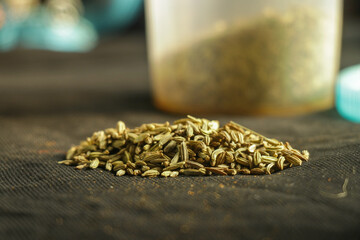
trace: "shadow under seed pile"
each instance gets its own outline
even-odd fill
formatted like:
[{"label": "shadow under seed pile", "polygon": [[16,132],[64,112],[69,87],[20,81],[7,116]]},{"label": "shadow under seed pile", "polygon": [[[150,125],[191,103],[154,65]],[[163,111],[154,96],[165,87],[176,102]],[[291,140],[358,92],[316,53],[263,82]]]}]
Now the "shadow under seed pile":
[{"label": "shadow under seed pile", "polygon": [[126,128],[125,123],[119,120],[116,128],[109,128],[103,131],[98,131],[77,146],[71,147],[68,152],[65,160],[58,162],[67,165],[75,165],[77,169],[90,168],[94,169],[99,167],[115,172],[117,176],[126,175],[140,175],[144,177],[151,177],[160,175],[164,177],[175,177],[180,174],[189,175],[205,175],[268,174],[290,167],[300,165],[309,159],[309,154],[307,150],[300,151],[292,148],[288,142],[284,143],[261,135],[245,127],[233,122],[229,122],[220,128],[218,121],[213,121],[188,116],[187,118],[176,120],[172,125],[168,122],[161,124],[153,123],[145,124],[133,129]]}]

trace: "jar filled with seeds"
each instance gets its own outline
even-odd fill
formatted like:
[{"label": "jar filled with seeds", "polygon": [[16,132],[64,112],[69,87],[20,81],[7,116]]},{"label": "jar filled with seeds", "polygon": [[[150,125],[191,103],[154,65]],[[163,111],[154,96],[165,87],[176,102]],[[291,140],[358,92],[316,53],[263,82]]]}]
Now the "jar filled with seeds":
[{"label": "jar filled with seeds", "polygon": [[334,81],[338,70],[342,16],[342,0],[258,0],[254,1],[234,0],[223,1],[219,0],[148,0],[146,4],[148,44],[151,77],[155,104],[163,110],[182,113],[225,113],[271,115],[292,115],[327,109],[333,107]]}]

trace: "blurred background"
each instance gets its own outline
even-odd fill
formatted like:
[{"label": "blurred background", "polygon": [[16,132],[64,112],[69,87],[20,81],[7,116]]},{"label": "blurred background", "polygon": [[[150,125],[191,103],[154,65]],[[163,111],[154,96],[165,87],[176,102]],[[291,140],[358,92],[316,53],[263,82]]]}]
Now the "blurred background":
[{"label": "blurred background", "polygon": [[[106,112],[116,111],[117,106],[123,109],[152,109],[151,96],[146,46],[146,36],[144,6],[143,0],[26,0],[1,0],[0,8],[0,114],[18,114],[57,113],[61,112],[66,113],[87,111]],[[344,0],[341,58],[340,67],[342,68],[360,63],[360,0]],[[89,97],[84,99],[84,94]]]}]

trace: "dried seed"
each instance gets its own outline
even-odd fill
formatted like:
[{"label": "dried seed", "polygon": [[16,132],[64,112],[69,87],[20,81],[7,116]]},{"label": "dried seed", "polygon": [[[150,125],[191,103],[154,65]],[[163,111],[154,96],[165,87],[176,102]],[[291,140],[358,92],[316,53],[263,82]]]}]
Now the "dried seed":
[{"label": "dried seed", "polygon": [[165,177],[169,177],[170,176],[172,172],[170,171],[163,171],[161,174],[161,176]]},{"label": "dried seed", "polygon": [[179,142],[185,142],[186,140],[184,137],[180,136],[176,136],[172,138],[174,141]]},{"label": "dried seed", "polygon": [[144,143],[149,144],[151,144],[153,142],[153,138],[149,136],[150,137],[148,137],[144,139]]},{"label": "dried seed", "polygon": [[239,170],[239,173],[247,175],[248,175],[252,172],[250,170],[246,168],[243,168]]},{"label": "dried seed", "polygon": [[108,157],[108,162],[112,163],[113,162],[118,160],[121,159],[122,156],[117,154],[116,155],[109,158]]},{"label": "dried seed", "polygon": [[210,144],[211,140],[210,136],[209,135],[205,135],[204,141],[207,146]]},{"label": "dried seed", "polygon": [[91,161],[90,160],[90,164],[89,167],[93,169],[97,168],[99,165],[99,159],[95,158],[97,159],[95,159]]},{"label": "dried seed", "polygon": [[243,134],[244,132],[244,130],[242,126],[232,121],[231,121],[225,125],[230,127],[230,128],[240,132]]},{"label": "dried seed", "polygon": [[195,161],[202,164],[206,161],[203,159],[203,158],[196,158],[196,160]]},{"label": "dried seed", "polygon": [[115,165],[114,164],[113,162],[113,171],[117,171],[118,170],[123,169],[123,170],[127,168],[127,164],[126,166],[124,163],[120,163]]},{"label": "dried seed", "polygon": [[126,128],[125,123],[121,121],[118,121],[117,124],[117,132],[118,130],[119,134],[123,134],[125,132]]},{"label": "dried seed", "polygon": [[107,145],[106,141],[106,137],[104,131],[99,131],[95,134],[97,135],[97,139],[99,146],[100,149],[106,149],[106,145]]},{"label": "dried seed", "polygon": [[274,165],[275,167],[275,163],[273,162],[269,164],[266,166],[266,173],[270,175],[271,174],[271,170]]},{"label": "dried seed", "polygon": [[202,120],[198,118],[194,117],[190,115],[187,115],[187,118],[193,122],[196,123],[202,123]]},{"label": "dried seed", "polygon": [[228,165],[229,164],[234,162],[234,156],[232,152],[228,151],[226,152],[225,153],[225,161]]},{"label": "dried seed", "polygon": [[62,164],[70,166],[70,165],[74,165],[77,163],[73,160],[61,160],[63,161],[58,161],[59,164]]},{"label": "dried seed", "polygon": [[184,141],[182,142],[181,143],[179,149],[180,155],[180,159],[181,157],[182,161],[186,161],[185,162],[189,160],[188,150],[187,149],[186,142]]},{"label": "dried seed", "polygon": [[226,158],[226,152],[224,151],[222,152],[221,153],[217,155],[216,160],[216,165],[219,165],[224,163]]},{"label": "dried seed", "polygon": [[137,143],[135,142],[136,140],[139,136],[138,134],[129,132],[128,135],[128,139],[134,143]]},{"label": "dried seed", "polygon": [[285,146],[288,150],[292,150],[293,149],[289,142],[285,142]]},{"label": "dried seed", "polygon": [[126,140],[124,139],[120,139],[116,140],[112,142],[112,146],[115,148],[119,148],[119,149],[126,144]]},{"label": "dried seed", "polygon": [[130,168],[135,169],[136,167],[135,163],[128,161],[126,164],[127,168]]},{"label": "dried seed", "polygon": [[278,158],[277,157],[269,156],[261,156],[261,161],[265,163],[277,162],[278,160]]},{"label": "dried seed", "polygon": [[141,175],[144,177],[154,177],[159,175],[160,174],[159,171],[152,169],[146,171]]},{"label": "dried seed", "polygon": [[229,141],[230,143],[232,139],[228,132],[224,131],[223,131],[219,133],[221,134],[219,135],[224,136],[222,137],[226,140],[225,141],[229,143]]},{"label": "dried seed", "polygon": [[140,151],[142,151],[140,146],[138,146],[140,145],[136,146],[135,150],[135,154],[138,155],[142,152]]},{"label": "dried seed", "polygon": [[163,171],[174,170],[179,169],[177,168],[182,168],[185,164],[184,160],[183,162],[179,162],[174,164],[170,164],[169,166],[164,168]]},{"label": "dried seed", "polygon": [[121,169],[116,172],[116,176],[121,176],[125,175],[126,171]]},{"label": "dried seed", "polygon": [[108,136],[109,134],[112,139],[116,139],[120,137],[119,134],[116,129],[112,128],[109,128],[105,130],[105,132]]},{"label": "dried seed", "polygon": [[187,125],[186,132],[186,134],[189,139],[194,135],[194,131],[192,127],[190,126],[192,125]]},{"label": "dried seed", "polygon": [[260,174],[265,174],[265,171],[263,169],[259,168],[252,168],[250,171],[251,174],[262,175]]},{"label": "dried seed", "polygon": [[157,159],[153,159],[149,161],[149,162],[153,164],[157,164],[162,163],[168,161],[168,160],[164,158],[161,158]]},{"label": "dried seed", "polygon": [[146,166],[147,165],[145,161],[139,160],[138,159],[135,163],[136,167],[142,166]]},{"label": "dried seed", "polygon": [[171,171],[170,177],[176,177],[180,174],[179,173],[178,171],[173,171],[172,173]]},{"label": "dried seed", "polygon": [[88,165],[86,162],[85,164],[81,164],[76,166],[75,168],[79,170],[80,170],[88,166]]},{"label": "dried seed", "polygon": [[126,171],[127,174],[130,175],[134,175],[134,170],[131,168],[127,168]]},{"label": "dried seed", "polygon": [[177,152],[171,160],[170,164],[174,164],[178,162],[179,158],[179,152]]},{"label": "dried seed", "polygon": [[220,175],[227,175],[227,174],[223,169],[215,167],[206,167],[205,169],[215,174]]},{"label": "dried seed", "polygon": [[284,156],[280,156],[277,162],[277,167],[281,170],[285,169],[284,168],[284,164],[285,158]]},{"label": "dried seed", "polygon": [[205,175],[206,171],[205,168],[200,168],[202,169],[182,169],[181,168],[180,173],[185,175],[192,176]]},{"label": "dried seed", "polygon": [[302,153],[305,161],[308,161],[310,155],[308,151],[307,150],[303,150]]},{"label": "dried seed", "polygon": [[234,169],[226,169],[225,172],[229,175],[236,175],[237,173],[238,172]]},{"label": "dried seed", "polygon": [[107,162],[105,166],[105,168],[107,171],[111,171],[112,169],[112,163],[111,162]]},{"label": "dried seed", "polygon": [[143,150],[146,151],[148,151],[149,150],[151,146],[148,144],[147,144],[143,146]]},{"label": "dried seed", "polygon": [[204,142],[200,141],[190,140],[191,141],[187,141],[187,144],[186,142],[188,148],[196,152],[196,153],[201,152],[205,152],[206,150],[206,144]]},{"label": "dried seed", "polygon": [[143,153],[140,157],[140,159],[141,159],[145,162],[147,162],[151,160],[158,159],[159,159],[163,158],[163,154],[160,152],[147,152]]},{"label": "dried seed", "polygon": [[296,166],[298,166],[302,164],[302,162],[297,156],[293,155],[286,155],[285,158],[287,161]]},{"label": "dried seed", "polygon": [[252,153],[255,151],[257,146],[255,145],[257,144],[253,144],[249,146],[248,149],[249,152]]},{"label": "dried seed", "polygon": [[265,138],[267,142],[273,145],[278,145],[282,142],[279,142],[279,141],[275,139]]},{"label": "dried seed", "polygon": [[96,158],[100,157],[104,155],[104,153],[100,152],[90,152],[88,155],[89,158]]},{"label": "dried seed", "polygon": [[159,145],[161,146],[165,145],[169,140],[170,142],[171,137],[172,139],[172,134],[168,132],[169,133],[164,134],[160,140],[159,141]]},{"label": "dried seed", "polygon": [[200,135],[195,135],[193,139],[195,140],[193,141],[203,141],[205,137],[206,136]]},{"label": "dried seed", "polygon": [[74,155],[77,150],[77,147],[74,146],[72,147],[68,150],[66,155],[66,159],[73,159]]},{"label": "dried seed", "polygon": [[144,172],[151,169],[150,168],[149,166],[142,166],[141,169],[142,172]]},{"label": "dried seed", "polygon": [[235,160],[236,162],[244,166],[250,166],[249,160],[245,158],[241,157],[236,157]]},{"label": "dried seed", "polygon": [[151,135],[148,133],[143,133],[139,135],[138,134],[137,138],[134,139],[134,143],[138,143],[142,142]]},{"label": "dried seed", "polygon": [[217,159],[219,154],[221,154],[225,152],[224,150],[225,149],[220,148],[216,149],[216,150],[212,152],[211,157],[212,160],[215,160],[215,164],[216,163],[216,159]]},{"label": "dried seed", "polygon": [[254,163],[255,167],[256,165],[260,165],[259,164],[262,160],[261,155],[259,151],[255,151],[254,156]]},{"label": "dried seed", "polygon": [[176,150],[177,145],[176,141],[172,140],[166,145],[165,149],[164,147],[164,152],[167,153],[168,153],[174,150],[175,148]]},{"label": "dried seed", "polygon": [[284,147],[283,145],[271,146],[265,144],[265,147],[266,151],[281,151],[285,148]]},{"label": "dried seed", "polygon": [[204,165],[200,164],[200,163],[188,160],[187,162],[186,160],[185,167],[192,167],[197,169],[202,168],[204,168]]}]

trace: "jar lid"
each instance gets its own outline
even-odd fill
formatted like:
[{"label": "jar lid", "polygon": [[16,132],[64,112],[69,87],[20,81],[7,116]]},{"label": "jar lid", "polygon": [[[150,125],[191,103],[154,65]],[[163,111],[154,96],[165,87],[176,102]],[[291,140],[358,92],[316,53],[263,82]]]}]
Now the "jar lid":
[{"label": "jar lid", "polygon": [[336,108],[340,115],[350,121],[360,123],[360,64],[343,69],[339,74],[336,87]]}]

